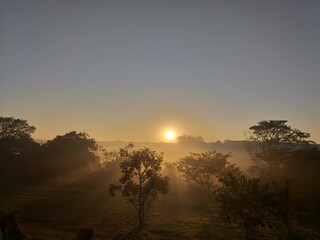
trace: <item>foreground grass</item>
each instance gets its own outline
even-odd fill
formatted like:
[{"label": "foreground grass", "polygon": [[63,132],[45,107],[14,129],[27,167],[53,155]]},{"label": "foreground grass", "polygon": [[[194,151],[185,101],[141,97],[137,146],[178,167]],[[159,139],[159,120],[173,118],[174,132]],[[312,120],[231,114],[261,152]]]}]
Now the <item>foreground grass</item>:
[{"label": "foreground grass", "polygon": [[[90,226],[94,228],[97,239],[151,239],[156,240],[169,239],[243,239],[241,231],[230,227],[220,222],[217,218],[217,207],[214,202],[204,202],[193,190],[187,191],[184,187],[177,188],[162,198],[160,202],[156,204],[148,216],[144,227],[138,232],[135,228],[137,224],[134,209],[123,201],[120,197],[112,198],[108,195],[107,186],[103,184],[95,187],[75,187],[53,188],[47,187],[1,186],[0,193],[0,213],[7,211],[12,211],[17,215],[23,231],[27,236],[45,240],[52,239],[74,239],[80,226]],[[311,213],[305,213],[297,224],[292,227],[296,239],[320,239],[320,220],[319,215]],[[258,233],[257,239],[279,239],[286,234],[280,230],[263,230]]]}]

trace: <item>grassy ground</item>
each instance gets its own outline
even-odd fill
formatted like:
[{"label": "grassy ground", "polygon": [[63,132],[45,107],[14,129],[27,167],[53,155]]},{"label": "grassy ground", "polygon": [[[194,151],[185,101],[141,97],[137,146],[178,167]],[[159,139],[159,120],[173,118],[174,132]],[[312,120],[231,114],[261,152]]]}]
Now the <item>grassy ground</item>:
[{"label": "grassy ground", "polygon": [[[78,229],[82,226],[90,226],[94,228],[97,239],[124,239],[130,236],[134,239],[152,239],[156,240],[165,239],[192,239],[196,240],[205,239],[243,239],[242,232],[238,229],[232,228],[220,222],[217,218],[217,207],[214,202],[208,203],[202,200],[195,189],[188,190],[186,184],[172,186],[173,190],[168,195],[161,198],[159,203],[157,203],[147,217],[145,226],[139,233],[135,235],[136,216],[133,208],[124,202],[120,197],[112,198],[108,195],[108,184],[101,184],[94,187],[67,187],[61,188],[16,186],[8,185],[0,187],[0,213],[7,211],[13,211],[19,219],[22,230],[28,236],[40,239],[75,239]],[[293,231],[297,239],[320,239],[320,216],[316,214],[304,213],[301,220],[293,226]],[[257,235],[259,239],[276,239],[284,233],[279,230],[263,230]]]}]

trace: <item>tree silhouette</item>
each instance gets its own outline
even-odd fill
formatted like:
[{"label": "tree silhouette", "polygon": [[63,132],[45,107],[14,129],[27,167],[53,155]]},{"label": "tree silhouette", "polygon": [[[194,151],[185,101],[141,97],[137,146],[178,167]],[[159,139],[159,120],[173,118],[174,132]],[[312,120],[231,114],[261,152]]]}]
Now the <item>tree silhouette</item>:
[{"label": "tree silhouette", "polygon": [[215,151],[210,151],[203,153],[193,153],[180,159],[177,164],[177,169],[181,172],[183,177],[188,181],[194,182],[199,185],[199,186],[206,195],[211,195],[216,184],[219,178],[228,172],[234,172],[239,171],[233,164],[228,163],[228,158],[231,157],[231,154],[225,154],[219,153]]},{"label": "tree silhouette", "polygon": [[307,205],[315,209],[320,209],[320,184],[314,184],[320,182],[320,176],[319,172],[320,168],[320,149],[314,147],[307,149],[300,149],[295,151],[291,155],[286,162],[286,171],[285,173],[286,179],[290,180],[291,196],[296,204],[297,209],[301,214],[302,207]]},{"label": "tree silhouette", "polygon": [[120,155],[124,160],[119,164],[122,171],[122,177],[119,179],[120,185],[116,185],[114,184],[110,186],[109,191],[112,196],[115,196],[115,192],[120,191],[122,195],[128,203],[132,204],[137,211],[138,215],[139,227],[144,223],[146,213],[149,211],[153,203],[158,200],[159,196],[168,192],[169,188],[169,178],[161,175],[162,166],[163,159],[162,154],[158,154],[154,151],[152,151],[148,148],[145,148],[137,150],[132,150],[133,144],[129,145],[125,148],[120,148]]},{"label": "tree silhouette", "polygon": [[297,129],[294,129],[287,125],[287,120],[271,120],[267,121],[261,121],[256,125],[250,127],[247,138],[249,140],[247,148],[255,165],[250,169],[261,177],[265,177],[272,172],[276,174],[279,170],[283,169],[287,159],[290,157],[294,150],[295,150],[314,142],[309,140],[310,134],[301,131]]},{"label": "tree silhouette", "polygon": [[177,143],[182,144],[204,144],[205,142],[203,137],[201,136],[196,136],[186,135],[187,134],[177,137]]},{"label": "tree silhouette", "polygon": [[56,136],[53,140],[49,141],[42,145],[42,155],[45,160],[46,161],[42,161],[42,170],[51,174],[53,178],[58,175],[66,174],[74,172],[73,177],[80,177],[88,173],[92,170],[98,169],[100,165],[99,158],[96,154],[96,150],[98,149],[98,145],[94,139],[89,137],[88,133],[72,131],[61,136]]},{"label": "tree silhouette", "polygon": [[0,172],[1,180],[7,181],[18,180],[25,169],[24,164],[34,158],[40,148],[40,144],[37,143],[32,139],[31,134],[35,131],[35,127],[29,125],[26,120],[18,119],[13,118],[15,117],[0,117]]},{"label": "tree silhouette", "polygon": [[292,233],[290,225],[290,215],[289,217],[290,211],[290,197],[291,193],[290,191],[289,182],[287,181],[284,186],[280,186],[275,182],[272,183],[273,189],[271,201],[270,203],[271,205],[272,214],[285,225],[288,235],[288,239],[292,239]]},{"label": "tree silhouette", "polygon": [[31,137],[31,134],[35,132],[35,127],[28,124],[26,120],[18,119],[11,117],[0,117],[0,154],[4,157],[17,156],[25,153],[31,150],[38,145]]},{"label": "tree silhouette", "polygon": [[27,138],[31,138],[31,134],[37,129],[33,126],[30,126],[27,122],[26,120],[16,119],[12,117],[0,117],[0,138],[12,138],[16,139]]},{"label": "tree silhouette", "polygon": [[231,174],[228,174],[220,179],[220,180],[223,185],[217,191],[216,199],[220,205],[219,219],[229,224],[235,225],[243,229],[245,234],[245,239],[252,239],[255,231],[259,227],[264,227],[266,224],[266,218],[270,212],[270,197],[269,186],[260,182],[260,179],[255,178],[251,179],[246,178],[244,175],[237,177]]}]

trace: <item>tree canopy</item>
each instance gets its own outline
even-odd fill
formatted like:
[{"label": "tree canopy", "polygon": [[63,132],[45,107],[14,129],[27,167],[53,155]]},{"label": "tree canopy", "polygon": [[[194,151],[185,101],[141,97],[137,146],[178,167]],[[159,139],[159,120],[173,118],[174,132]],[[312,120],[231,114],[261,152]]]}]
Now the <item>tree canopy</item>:
[{"label": "tree canopy", "polygon": [[248,143],[247,148],[255,165],[250,169],[252,170],[260,175],[260,176],[267,175],[271,172],[281,171],[285,166],[287,162],[286,160],[291,156],[293,152],[304,147],[314,141],[309,140],[310,134],[291,127],[287,125],[287,120],[271,120],[267,121],[261,121],[249,128],[248,137]]},{"label": "tree canopy", "polygon": [[18,119],[11,117],[0,117],[0,155],[5,158],[18,156],[23,153],[28,152],[38,145],[34,141],[31,137],[31,134],[37,129],[33,126],[30,126],[26,120]]},{"label": "tree canopy", "polygon": [[201,136],[196,136],[186,135],[187,134],[177,137],[177,143],[182,144],[201,144],[205,143],[204,138]]},{"label": "tree canopy", "polygon": [[158,154],[148,148],[145,148],[136,150],[132,150],[133,145],[129,145],[128,147],[120,149],[120,156],[124,159],[120,164],[122,175],[120,179],[119,178],[120,185],[111,185],[109,190],[111,195],[114,196],[116,191],[121,191],[122,195],[128,203],[132,204],[138,213],[139,226],[144,223],[145,216],[154,202],[158,199],[161,194],[166,194],[169,189],[169,179],[161,174],[163,158],[162,154]]},{"label": "tree canopy", "polygon": [[213,189],[218,181],[219,177],[225,174],[229,171],[237,171],[236,167],[228,162],[228,158],[231,157],[231,154],[224,154],[214,151],[210,151],[202,153],[193,153],[180,159],[177,163],[177,168],[181,173],[184,178],[188,181],[195,182],[202,189],[204,193],[208,194],[212,194]]},{"label": "tree canopy", "polygon": [[2,139],[4,138],[9,139],[7,138],[16,139],[31,138],[31,134],[37,129],[33,126],[30,126],[27,122],[26,120],[16,119],[12,117],[0,117],[0,138]]},{"label": "tree canopy", "polygon": [[269,153],[276,150],[280,151],[284,151],[291,150],[300,145],[312,143],[312,141],[307,139],[310,138],[310,134],[291,127],[287,125],[287,120],[271,120],[267,121],[261,121],[254,125],[249,128],[249,133],[248,140],[256,143],[256,148],[251,150],[265,153]]},{"label": "tree canopy", "polygon": [[269,186],[260,182],[260,179],[255,178],[251,179],[246,178],[244,175],[237,177],[232,174],[228,174],[219,179],[223,185],[217,190],[216,198],[220,206],[219,218],[225,222],[242,228],[245,234],[246,240],[252,239],[255,230],[259,227],[264,227],[266,224],[266,218],[270,212],[269,205],[270,207],[270,197]]},{"label": "tree canopy", "polygon": [[93,138],[90,138],[88,134],[84,132],[80,132],[72,131],[70,132],[65,134],[61,136],[56,136],[54,139],[47,142],[43,145],[48,151],[50,151],[54,152],[58,154],[67,154],[87,152],[93,152],[97,150],[98,146],[96,142]]},{"label": "tree canopy", "polygon": [[65,171],[80,168],[96,168],[99,164],[99,159],[95,152],[98,148],[96,141],[92,138],[90,138],[88,134],[83,132],[70,131],[72,132],[67,133],[64,135],[55,137],[54,139],[43,144],[43,150],[44,158],[45,156],[52,165],[58,166]]}]

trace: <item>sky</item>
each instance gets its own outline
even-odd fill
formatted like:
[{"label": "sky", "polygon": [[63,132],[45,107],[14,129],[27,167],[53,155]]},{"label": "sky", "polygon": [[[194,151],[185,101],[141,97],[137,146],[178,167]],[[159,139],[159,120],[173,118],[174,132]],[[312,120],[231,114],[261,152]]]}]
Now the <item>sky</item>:
[{"label": "sky", "polygon": [[255,0],[249,1],[205,0],[29,0],[0,0],[0,116],[25,119],[38,130],[32,136],[39,139],[50,139],[73,130],[84,131],[97,140],[149,141],[154,142],[164,141],[163,133],[170,129],[178,135],[186,134],[203,136],[206,141],[243,140],[247,129],[261,120],[282,119],[288,120],[288,125],[310,133],[313,140],[320,142],[320,1],[316,0]]}]

